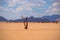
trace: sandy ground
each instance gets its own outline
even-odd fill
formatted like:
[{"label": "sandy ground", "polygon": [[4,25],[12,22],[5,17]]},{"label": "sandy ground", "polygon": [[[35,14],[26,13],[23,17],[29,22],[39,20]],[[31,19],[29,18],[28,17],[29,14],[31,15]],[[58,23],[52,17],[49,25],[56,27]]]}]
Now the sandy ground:
[{"label": "sandy ground", "polygon": [[27,31],[25,28],[24,30],[24,24],[22,23],[12,23],[0,22],[0,40],[59,40],[60,38],[59,39],[60,33],[59,35],[60,31],[60,23],[32,23],[34,22],[30,23],[29,23]]}]

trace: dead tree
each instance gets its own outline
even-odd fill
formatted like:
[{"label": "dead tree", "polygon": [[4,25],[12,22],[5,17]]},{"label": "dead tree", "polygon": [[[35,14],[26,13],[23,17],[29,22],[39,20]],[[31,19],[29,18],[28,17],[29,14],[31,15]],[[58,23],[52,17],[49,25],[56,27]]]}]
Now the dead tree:
[{"label": "dead tree", "polygon": [[24,18],[25,17],[22,17],[24,21],[23,20],[24,24],[24,29],[28,29],[28,17]]},{"label": "dead tree", "polygon": [[27,21],[28,18],[26,16],[24,24],[25,25],[25,29],[28,29],[28,19]]}]

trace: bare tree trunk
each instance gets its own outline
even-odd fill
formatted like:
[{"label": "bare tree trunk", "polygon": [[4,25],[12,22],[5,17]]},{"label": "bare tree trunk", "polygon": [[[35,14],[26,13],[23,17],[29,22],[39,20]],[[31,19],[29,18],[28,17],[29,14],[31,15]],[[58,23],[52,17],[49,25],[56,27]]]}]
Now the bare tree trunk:
[{"label": "bare tree trunk", "polygon": [[24,22],[25,29],[28,29],[28,23],[27,19],[28,19],[27,16]]}]

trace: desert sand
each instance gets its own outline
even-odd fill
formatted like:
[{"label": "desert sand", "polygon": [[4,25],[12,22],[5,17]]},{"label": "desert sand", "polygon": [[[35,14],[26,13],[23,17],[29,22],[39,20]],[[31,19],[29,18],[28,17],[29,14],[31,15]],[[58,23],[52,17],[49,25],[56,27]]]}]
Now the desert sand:
[{"label": "desert sand", "polygon": [[29,22],[27,31],[25,28],[24,30],[24,23],[10,23],[4,22],[0,22],[0,40],[59,40],[60,38],[59,37],[60,33],[59,35],[60,31],[60,23],[39,23]]}]

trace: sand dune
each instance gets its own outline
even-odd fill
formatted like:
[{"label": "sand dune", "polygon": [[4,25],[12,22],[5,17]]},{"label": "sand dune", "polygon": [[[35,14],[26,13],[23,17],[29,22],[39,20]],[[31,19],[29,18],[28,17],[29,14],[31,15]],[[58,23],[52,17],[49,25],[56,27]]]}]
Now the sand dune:
[{"label": "sand dune", "polygon": [[60,23],[36,23],[32,22],[32,23],[29,22],[27,31],[25,28],[24,30],[24,24],[22,23],[12,23],[0,22],[0,40],[59,40],[59,37],[60,33],[59,35],[60,29]]}]

